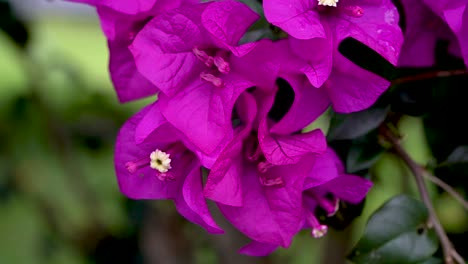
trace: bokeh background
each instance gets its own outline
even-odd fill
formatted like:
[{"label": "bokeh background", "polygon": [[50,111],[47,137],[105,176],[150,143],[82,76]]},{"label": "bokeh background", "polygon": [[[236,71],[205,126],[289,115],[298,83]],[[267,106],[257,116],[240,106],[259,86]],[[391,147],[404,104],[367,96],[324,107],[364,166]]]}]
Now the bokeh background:
[{"label": "bokeh background", "polygon": [[[127,199],[119,192],[113,168],[113,146],[118,129],[128,117],[156,98],[152,98],[125,104],[119,104],[111,84],[107,70],[108,50],[93,8],[63,1],[29,0],[0,0],[0,114],[0,263],[28,264],[143,263],[311,263],[345,263],[344,257],[362,233],[367,219],[372,212],[393,195],[407,193],[416,196],[412,180],[403,164],[391,155],[384,155],[369,172],[375,184],[364,204],[363,214],[344,229],[330,231],[327,237],[315,240],[305,231],[298,235],[290,249],[280,249],[269,257],[255,258],[238,255],[237,250],[248,241],[225,222],[217,211],[213,208],[217,220],[227,231],[225,235],[210,235],[178,215],[171,201],[135,201]],[[432,188],[435,204],[444,226],[454,238],[468,231],[468,216],[458,204],[444,194],[439,194]],[[425,141],[421,120],[413,117],[404,117],[400,127],[405,135],[405,147],[417,161],[427,165],[433,158]],[[313,127],[321,127],[326,131],[329,119],[325,116]]]}]

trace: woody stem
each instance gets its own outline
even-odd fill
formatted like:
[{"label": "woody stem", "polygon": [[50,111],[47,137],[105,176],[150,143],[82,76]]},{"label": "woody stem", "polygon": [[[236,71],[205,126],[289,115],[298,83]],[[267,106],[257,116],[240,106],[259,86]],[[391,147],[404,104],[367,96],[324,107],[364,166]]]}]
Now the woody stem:
[{"label": "woody stem", "polygon": [[461,257],[456,251],[449,239],[438,218],[426,187],[423,176],[425,172],[424,168],[415,162],[404,149],[401,145],[399,137],[387,126],[383,125],[381,128],[381,134],[388,140],[395,152],[405,163],[411,171],[414,177],[422,200],[429,212],[429,218],[439,238],[444,256],[444,263],[449,264],[453,264],[455,259],[459,264],[466,264]]}]

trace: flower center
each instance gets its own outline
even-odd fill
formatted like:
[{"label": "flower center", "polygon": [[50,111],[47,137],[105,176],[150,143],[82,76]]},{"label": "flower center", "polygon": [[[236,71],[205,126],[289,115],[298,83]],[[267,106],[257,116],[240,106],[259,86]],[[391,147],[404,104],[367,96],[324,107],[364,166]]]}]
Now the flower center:
[{"label": "flower center", "polygon": [[168,154],[158,149],[157,149],[150,154],[150,167],[162,173],[164,173],[171,169],[171,163],[170,154]]},{"label": "flower center", "polygon": [[206,81],[212,83],[214,86],[219,88],[224,86],[224,83],[222,79],[212,74],[205,72],[200,73],[200,75],[201,79]]},{"label": "flower center", "polygon": [[174,180],[174,174],[170,170],[172,169],[171,162],[172,162],[171,155],[175,155],[177,157],[187,151],[182,144],[175,143],[168,146],[166,152],[156,149],[147,156],[135,161],[130,161],[125,164],[127,171],[132,174],[136,173],[139,169],[150,166],[149,167],[156,171],[155,173],[158,179],[162,181]]},{"label": "flower center", "polygon": [[247,138],[245,142],[245,146],[244,151],[245,151],[245,155],[248,161],[256,163],[260,183],[264,186],[280,186],[280,187],[285,185],[284,181],[282,177],[277,175],[272,175],[267,171],[275,165],[266,160],[262,151],[258,143],[258,138],[254,135]]},{"label": "flower center", "polygon": [[340,1],[338,0],[318,0],[318,5],[329,6],[331,6],[336,7],[338,2]]},{"label": "flower center", "polygon": [[209,56],[205,51],[198,49],[200,48],[194,47],[192,50],[192,51],[196,57],[208,67],[212,67],[213,65],[213,57]]},{"label": "flower center", "polygon": [[316,7],[318,12],[322,14],[336,15],[340,14],[344,14],[353,18],[359,18],[363,16],[364,14],[364,9],[361,7],[357,5],[348,5],[345,3],[340,4],[339,8],[337,5],[338,1],[332,0],[319,0],[318,6]]},{"label": "flower center", "polygon": [[[215,57],[211,56],[206,52],[202,50],[197,47],[193,47],[192,51],[197,58],[207,66],[211,70],[216,73],[226,74],[230,72],[230,64],[221,56],[216,55]],[[207,72],[209,71],[205,71],[200,74],[200,78],[206,81],[211,83],[217,87],[223,87],[224,83],[221,78],[218,77],[214,74]]]},{"label": "flower center", "polygon": [[151,153],[148,159],[148,157],[147,157],[140,159],[136,161],[132,161],[128,162],[125,164],[126,168],[129,172],[133,174],[134,173],[139,169],[146,166],[150,165],[151,168],[156,170],[162,173],[168,172],[171,168],[171,163],[170,154],[169,154],[158,149],[157,149]]}]

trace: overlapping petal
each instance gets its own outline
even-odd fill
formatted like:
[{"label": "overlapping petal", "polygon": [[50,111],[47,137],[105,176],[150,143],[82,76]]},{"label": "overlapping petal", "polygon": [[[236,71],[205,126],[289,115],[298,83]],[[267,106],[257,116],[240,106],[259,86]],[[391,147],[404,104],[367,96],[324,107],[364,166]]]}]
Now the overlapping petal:
[{"label": "overlapping petal", "polygon": [[329,106],[331,102],[325,89],[318,89],[310,85],[309,82],[305,76],[297,74],[283,74],[282,76],[291,86],[295,94],[293,104],[284,117],[277,123],[272,126],[271,131],[272,133],[283,134],[293,133],[301,130],[311,123],[324,113]]},{"label": "overlapping petal", "polygon": [[265,0],[263,3],[266,18],[271,23],[279,27],[295,38],[302,39],[309,39],[318,37],[321,38],[325,37],[325,33],[321,23],[319,14],[314,10],[317,5],[317,1],[303,0],[289,1],[291,0]]},{"label": "overlapping petal", "polygon": [[462,51],[462,55],[468,68],[468,53],[467,48],[468,38],[466,33],[468,32],[468,0],[459,0],[451,1],[443,0],[439,1],[429,0],[422,0],[426,5],[443,20],[444,20],[454,33],[457,37]]},{"label": "overlapping petal", "polygon": [[230,75],[225,78],[225,87],[217,89],[211,84],[198,79],[194,81],[181,92],[172,97],[160,95],[161,108],[164,115],[169,122],[184,133],[191,142],[204,152],[208,154],[214,151],[224,138],[227,142],[232,137],[231,118],[232,110],[237,97],[246,89],[252,86],[252,83],[243,80],[233,75]]},{"label": "overlapping petal", "polygon": [[346,113],[358,111],[368,108],[387,90],[390,84],[390,81],[359,67],[341,55],[335,55],[334,65],[336,65],[332,73],[323,88],[325,89],[332,103],[333,109],[337,112]]},{"label": "overlapping petal", "polygon": [[287,248],[290,245],[292,238],[301,224],[302,209],[301,198],[302,193],[301,189],[307,172],[311,162],[308,160],[300,164],[281,166],[276,166],[269,171],[273,177],[280,176],[284,179],[284,185],[280,187],[276,186],[263,186],[258,179],[257,168],[251,165],[245,165],[244,173],[241,178],[243,186],[248,187],[248,191],[243,192],[243,200],[248,202],[244,202],[243,207],[236,207],[220,204],[218,206],[223,214],[234,226],[253,240],[264,243],[280,245]]},{"label": "overlapping petal", "polygon": [[217,45],[229,50],[237,56],[242,56],[249,52],[255,46],[255,42],[250,44],[238,46],[240,40],[248,29],[260,16],[254,12],[246,5],[236,1],[228,0],[229,1],[215,2],[209,5],[204,11],[201,16],[201,22],[206,30],[209,32]]},{"label": "overlapping petal", "polygon": [[449,41],[451,46],[455,46],[450,50],[459,50],[458,43],[454,34],[445,22],[428,8],[421,0],[403,0],[402,3],[406,20],[406,26],[403,46],[402,47],[398,65],[402,66],[419,67],[417,66],[425,67],[435,65],[435,50],[437,41],[442,40]]},{"label": "overlapping petal", "polygon": [[325,136],[321,130],[315,130],[307,133],[303,133],[288,135],[277,135],[270,133],[266,120],[260,123],[259,132],[259,143],[266,159],[271,163],[275,165],[284,165],[297,163],[306,155],[311,153],[320,154],[325,153],[327,146]]},{"label": "overlapping petal", "polygon": [[[180,138],[184,136],[167,123],[163,123],[159,126],[152,126],[140,125],[146,115],[157,110],[157,103],[145,108],[125,123],[119,133],[115,150],[115,166],[119,187],[122,193],[133,199],[169,199],[174,200],[178,211],[192,221],[206,228],[208,232],[217,233],[222,232],[210,215],[202,190],[201,164],[192,152],[183,150],[178,153],[171,153],[171,166],[170,170],[171,180],[161,180],[161,173],[149,166],[149,155],[157,149],[162,149],[178,143],[177,149],[184,148],[183,143]],[[143,133],[148,134],[141,144],[135,144],[135,132],[138,126],[148,129],[154,129],[151,133]],[[129,163],[133,163],[133,168],[129,168]],[[169,134],[168,138],[163,137],[165,133]]]}]

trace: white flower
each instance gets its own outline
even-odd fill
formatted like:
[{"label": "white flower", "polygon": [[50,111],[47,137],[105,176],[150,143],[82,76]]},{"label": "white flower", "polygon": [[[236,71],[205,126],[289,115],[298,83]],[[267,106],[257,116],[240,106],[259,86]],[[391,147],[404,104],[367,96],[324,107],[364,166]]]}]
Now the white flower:
[{"label": "white flower", "polygon": [[151,163],[150,161],[150,167],[162,173],[164,173],[171,169],[171,163],[170,154],[168,154],[158,149],[157,149],[150,154]]}]

